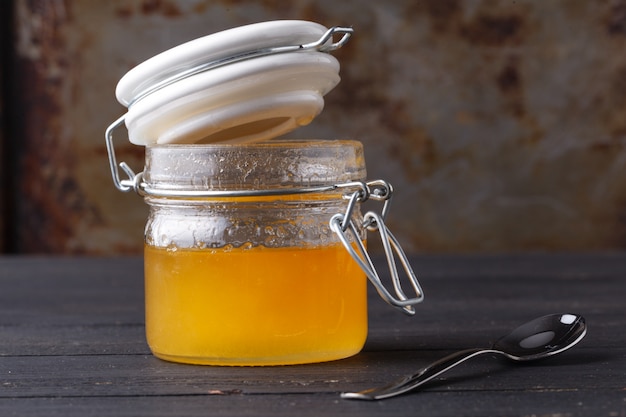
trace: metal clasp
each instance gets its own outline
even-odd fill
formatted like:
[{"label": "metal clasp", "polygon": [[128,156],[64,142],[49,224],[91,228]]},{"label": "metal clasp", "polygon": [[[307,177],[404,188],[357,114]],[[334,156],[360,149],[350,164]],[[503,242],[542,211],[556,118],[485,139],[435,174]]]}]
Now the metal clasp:
[{"label": "metal clasp", "polygon": [[[118,164],[113,143],[113,131],[124,123],[126,115],[123,115],[110,125],[105,132],[105,141],[107,149],[109,161],[113,183],[118,190],[125,192],[135,189],[136,175],[130,167],[124,161]],[[121,179],[119,169],[121,169],[126,173],[128,178],[123,180]]]},{"label": "metal clasp", "polygon": [[[337,235],[345,248],[365,273],[383,300],[393,306],[401,309],[405,314],[415,315],[414,305],[423,301],[424,296],[421,287],[404,251],[397,240],[384,223],[388,210],[393,191],[391,184],[381,180],[365,183],[356,183],[362,187],[347,198],[351,199],[344,214],[339,213],[330,218],[330,227]],[[371,231],[378,231],[381,239],[395,296],[386,288],[367,251],[360,237],[352,215],[357,202],[362,202],[371,199],[385,202],[381,214],[370,211],[363,216],[362,226]],[[403,290],[397,266],[396,255],[402,267],[415,294],[413,298],[407,297]],[[352,187],[356,184],[348,184]]]}]

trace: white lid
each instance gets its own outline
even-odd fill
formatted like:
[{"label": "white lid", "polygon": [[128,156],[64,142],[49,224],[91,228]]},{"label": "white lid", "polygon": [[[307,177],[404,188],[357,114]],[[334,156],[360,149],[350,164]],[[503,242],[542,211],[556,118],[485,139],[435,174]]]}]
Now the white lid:
[{"label": "white lid", "polygon": [[[328,29],[316,23],[303,21],[273,21],[239,27],[200,38],[175,47],[151,58],[129,71],[118,83],[116,93],[118,101],[129,108],[125,120],[131,142],[140,145],[171,143],[247,142],[264,140],[281,135],[310,122],[323,109],[323,96],[339,82],[339,62],[333,57],[316,49],[299,48],[299,46],[314,43],[328,33]],[[295,47],[282,54],[267,51],[282,51],[281,47]]]}]

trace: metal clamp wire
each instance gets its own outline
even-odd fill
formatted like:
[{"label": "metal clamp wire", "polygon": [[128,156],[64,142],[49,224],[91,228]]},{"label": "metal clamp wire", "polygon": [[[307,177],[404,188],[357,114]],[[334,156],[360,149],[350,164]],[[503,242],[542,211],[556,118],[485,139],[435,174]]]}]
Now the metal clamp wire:
[{"label": "metal clamp wire", "polygon": [[[407,257],[400,245],[398,241],[385,224],[382,216],[374,212],[369,212],[364,215],[364,220],[367,224],[368,219],[372,219],[370,229],[376,227],[379,232],[391,275],[391,279],[397,296],[405,303],[410,305],[418,303],[423,300],[423,292],[415,274],[411,267]],[[417,297],[410,299],[404,294],[398,272],[394,255],[394,251],[398,258]]]},{"label": "metal clamp wire", "polygon": [[[141,196],[147,196],[171,198],[187,198],[228,197],[267,196],[301,194],[332,191],[338,189],[350,189],[359,188],[352,195],[347,214],[349,219],[357,201],[365,201],[370,195],[370,185],[380,188],[383,183],[389,190],[391,186],[381,179],[367,183],[360,181],[348,182],[344,183],[302,188],[289,188],[258,190],[185,190],[154,188],[143,180],[143,172],[136,174],[125,162],[117,163],[113,141],[113,131],[125,122],[125,114],[108,127],[105,133],[105,139],[113,183],[118,190],[125,192],[133,190]],[[120,169],[126,173],[127,179],[121,179]]]},{"label": "metal clamp wire", "polygon": [[[407,257],[396,238],[391,233],[386,226],[381,216],[369,211],[364,217],[365,223],[372,219],[380,234],[387,261],[395,296],[390,293],[384,285],[370,257],[361,240],[357,229],[352,220],[347,220],[348,226],[344,231],[342,224],[346,221],[343,214],[337,214],[330,219],[330,228],[335,232],[347,251],[364,272],[383,300],[389,304],[400,309],[408,315],[415,315],[414,305],[423,301],[424,295],[416,276],[410,265]],[[394,251],[398,258],[417,297],[408,298],[403,291],[395,260]],[[353,236],[354,246],[350,241],[346,233],[348,229]]]},{"label": "metal clamp wire", "polygon": [[[126,115],[122,115],[105,130],[105,142],[106,144],[113,182],[116,188],[121,191],[126,192],[134,189],[135,175],[128,165],[124,161],[118,165],[126,172],[130,179],[126,180],[121,180],[115,153],[113,142],[113,131],[124,123]],[[132,181],[132,184],[128,181]]]},{"label": "metal clamp wire", "polygon": [[[125,114],[108,127],[105,133],[105,139],[111,172],[112,180],[116,188],[123,192],[133,191],[142,196],[149,196],[171,198],[189,198],[222,197],[264,196],[309,193],[330,191],[340,188],[345,188],[356,187],[367,188],[366,184],[359,182],[352,182],[341,184],[302,188],[284,189],[252,190],[174,190],[153,188],[143,180],[143,172],[136,174],[126,162],[117,163],[113,141],[113,131],[122,124],[124,124]],[[121,179],[120,173],[120,169],[126,173],[127,179]]]},{"label": "metal clamp wire", "polygon": [[[357,182],[345,184],[346,186],[350,185],[359,186],[359,190],[353,193],[350,197],[343,196],[350,199],[341,224],[342,231],[345,232],[357,202],[364,202],[370,199],[384,202],[381,216],[384,221],[389,210],[393,189],[391,184],[383,180],[374,180],[367,182]],[[376,231],[375,219],[369,218],[364,221],[363,227],[371,231]]]},{"label": "metal clamp wire", "polygon": [[[349,225],[351,217],[357,202],[361,202],[366,201],[369,197],[369,190],[368,185],[364,182],[355,182],[354,185],[360,186],[360,190],[353,193],[349,198],[349,202],[346,209],[345,213],[342,218],[340,225],[343,232],[345,232]],[[346,194],[343,198],[348,198]]]}]

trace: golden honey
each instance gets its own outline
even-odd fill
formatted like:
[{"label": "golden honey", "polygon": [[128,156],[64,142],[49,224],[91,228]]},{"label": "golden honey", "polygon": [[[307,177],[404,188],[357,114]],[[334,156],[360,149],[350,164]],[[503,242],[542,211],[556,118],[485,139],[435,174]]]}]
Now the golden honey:
[{"label": "golden honey", "polygon": [[170,249],[145,246],[146,329],[148,342],[155,355],[166,360],[200,364],[229,365],[277,365],[326,361],[347,357],[358,353],[366,340],[367,328],[366,277],[341,244],[327,246],[272,248],[267,247],[206,249]]}]

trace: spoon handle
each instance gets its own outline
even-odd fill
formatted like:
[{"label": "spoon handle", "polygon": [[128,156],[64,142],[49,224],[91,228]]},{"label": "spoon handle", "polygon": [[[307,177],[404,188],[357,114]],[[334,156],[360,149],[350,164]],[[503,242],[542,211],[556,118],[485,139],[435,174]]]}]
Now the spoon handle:
[{"label": "spoon handle", "polygon": [[347,392],[341,394],[341,398],[347,399],[376,400],[392,397],[405,393],[418,387],[463,362],[476,356],[487,353],[501,353],[500,351],[491,349],[476,348],[464,350],[451,354],[428,365],[415,374],[404,377],[390,384],[357,392]]}]

